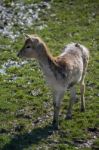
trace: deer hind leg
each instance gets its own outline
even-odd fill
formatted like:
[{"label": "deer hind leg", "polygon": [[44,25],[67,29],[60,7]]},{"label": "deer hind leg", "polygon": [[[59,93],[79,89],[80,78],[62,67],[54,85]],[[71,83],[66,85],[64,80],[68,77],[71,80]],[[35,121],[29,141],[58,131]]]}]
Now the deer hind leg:
[{"label": "deer hind leg", "polygon": [[59,113],[60,109],[61,101],[64,95],[64,92],[56,91],[55,91],[53,96],[54,96],[53,102],[54,108],[53,122],[53,126],[56,131],[58,129],[59,119]]},{"label": "deer hind leg", "polygon": [[80,111],[83,112],[85,111],[85,100],[84,96],[85,90],[85,85],[84,80],[83,80],[80,85],[81,98],[81,102]]},{"label": "deer hind leg", "polygon": [[80,88],[81,96],[81,102],[80,111],[83,112],[85,111],[85,99],[84,95],[85,91],[85,82],[84,81],[87,67],[87,61],[86,64],[85,64],[83,72],[82,77],[80,84]]},{"label": "deer hind leg", "polygon": [[70,89],[71,98],[70,96],[70,98],[69,105],[67,110],[66,119],[71,119],[72,117],[72,108],[74,103],[76,99],[76,90],[74,86]]}]

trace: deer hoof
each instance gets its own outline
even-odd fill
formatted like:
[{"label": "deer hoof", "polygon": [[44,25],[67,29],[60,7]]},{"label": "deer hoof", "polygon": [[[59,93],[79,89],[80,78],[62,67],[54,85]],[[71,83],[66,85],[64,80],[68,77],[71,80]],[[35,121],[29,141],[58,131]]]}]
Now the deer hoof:
[{"label": "deer hoof", "polygon": [[72,115],[66,115],[66,120],[68,120],[72,119]]},{"label": "deer hoof", "polygon": [[53,126],[53,130],[59,130],[58,123],[55,122],[57,121],[53,121],[52,126]]},{"label": "deer hoof", "polygon": [[80,110],[80,112],[85,112],[85,108],[83,106]]}]

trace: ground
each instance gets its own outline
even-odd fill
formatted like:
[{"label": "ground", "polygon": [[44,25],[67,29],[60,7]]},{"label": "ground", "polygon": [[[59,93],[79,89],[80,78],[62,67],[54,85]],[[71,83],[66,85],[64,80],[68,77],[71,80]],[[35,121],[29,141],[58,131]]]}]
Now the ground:
[{"label": "ground", "polygon": [[[35,0],[24,0],[20,2],[18,1],[4,0],[6,1],[0,2],[0,23],[0,150],[48,150],[52,149],[63,150],[92,150],[99,150],[99,21],[99,10],[99,4],[98,0],[81,0],[83,1],[77,0],[74,1],[70,0],[52,0],[45,1]],[[62,103],[60,118],[59,125],[60,123],[60,130],[56,132],[52,130],[51,125],[53,113],[52,96],[50,90],[46,84],[41,70],[38,63],[34,60],[20,60],[17,56],[18,51],[20,50],[24,42],[24,34],[28,33],[30,34],[34,33],[38,35],[45,41],[49,48],[51,52],[54,56],[58,55],[62,50],[65,45],[70,42],[78,42],[84,45],[89,48],[90,54],[90,59],[88,68],[86,76],[86,90],[85,94],[86,104],[86,112],[80,113],[79,109],[80,101],[80,96],[79,85],[77,85],[77,90],[78,100],[75,104],[73,110],[73,116],[72,120],[65,120],[66,108],[67,110],[69,95],[69,91],[66,92],[64,99]]]}]

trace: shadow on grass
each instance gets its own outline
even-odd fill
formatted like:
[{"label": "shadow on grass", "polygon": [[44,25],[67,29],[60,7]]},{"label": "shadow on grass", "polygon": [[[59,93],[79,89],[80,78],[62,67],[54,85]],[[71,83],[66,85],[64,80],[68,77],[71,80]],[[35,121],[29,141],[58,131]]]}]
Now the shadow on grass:
[{"label": "shadow on grass", "polygon": [[34,129],[29,133],[22,134],[18,135],[12,139],[9,143],[4,146],[2,150],[21,150],[25,148],[27,148],[33,144],[37,144],[42,140],[46,140],[47,137],[53,133],[53,130],[51,126],[46,126],[43,128],[38,128]]}]

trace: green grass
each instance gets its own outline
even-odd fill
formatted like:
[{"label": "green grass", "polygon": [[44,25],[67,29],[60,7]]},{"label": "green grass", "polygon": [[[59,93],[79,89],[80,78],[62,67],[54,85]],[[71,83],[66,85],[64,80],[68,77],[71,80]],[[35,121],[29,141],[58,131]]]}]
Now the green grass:
[{"label": "green grass", "polygon": [[[85,95],[86,101],[86,113],[79,113],[79,107],[80,103],[79,101],[74,105],[73,114],[73,119],[68,121],[63,119],[68,105],[69,93],[66,94],[62,103],[62,106],[60,120],[60,130],[56,132],[53,132],[50,126],[51,125],[53,109],[52,102],[52,97],[51,93],[46,84],[41,71],[38,64],[35,60],[29,62],[21,67],[11,67],[6,70],[7,74],[3,75],[0,74],[0,150],[35,150],[33,149],[50,150],[73,150],[80,149],[84,150],[99,149],[99,83],[99,45],[98,41],[99,31],[99,17],[98,12],[99,4],[98,0],[81,0],[83,1],[77,0],[73,1],[65,0],[54,0],[51,4],[51,8],[44,13],[40,14],[41,21],[48,26],[42,30],[38,30],[37,27],[41,22],[37,22],[29,29],[27,29],[26,33],[35,33],[42,37],[47,44],[54,56],[60,53],[65,44],[72,42],[79,42],[89,48],[90,52],[90,60],[88,68],[88,72],[86,76],[86,91]],[[10,59],[14,61],[20,61],[16,55],[22,46],[25,38],[21,35],[14,44],[9,38],[4,38],[1,34],[0,39],[0,45],[11,45],[12,48],[0,49],[0,67],[6,62]],[[80,144],[86,143],[86,142],[93,140],[93,144],[88,148],[84,147],[80,147]],[[77,93],[80,98],[79,88],[77,85],[78,92]],[[28,3],[33,2],[30,0],[24,2]],[[15,75],[17,78],[16,80],[12,80]],[[9,1],[4,1],[8,4],[10,4]],[[18,26],[17,30],[21,28]],[[34,2],[40,2],[35,0]]]}]

